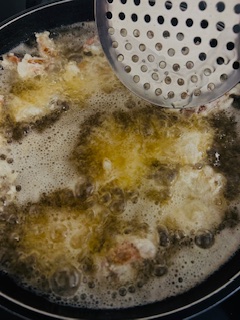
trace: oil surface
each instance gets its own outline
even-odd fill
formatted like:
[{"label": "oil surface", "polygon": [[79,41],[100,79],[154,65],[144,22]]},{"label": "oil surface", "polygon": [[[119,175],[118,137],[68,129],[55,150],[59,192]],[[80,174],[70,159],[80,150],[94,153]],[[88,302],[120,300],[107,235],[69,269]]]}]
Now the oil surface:
[{"label": "oil surface", "polygon": [[11,275],[21,285],[40,294],[47,295],[50,300],[62,304],[94,308],[122,308],[149,303],[182,293],[201,282],[228,260],[240,246],[239,221],[239,194],[240,166],[239,115],[237,99],[240,90],[237,86],[233,91],[213,104],[195,110],[171,111],[150,105],[135,97],[120,84],[108,66],[99,46],[93,24],[85,23],[54,31],[37,35],[37,43],[23,44],[12,51],[16,54],[4,57],[3,64],[1,92],[0,179],[0,268]]}]

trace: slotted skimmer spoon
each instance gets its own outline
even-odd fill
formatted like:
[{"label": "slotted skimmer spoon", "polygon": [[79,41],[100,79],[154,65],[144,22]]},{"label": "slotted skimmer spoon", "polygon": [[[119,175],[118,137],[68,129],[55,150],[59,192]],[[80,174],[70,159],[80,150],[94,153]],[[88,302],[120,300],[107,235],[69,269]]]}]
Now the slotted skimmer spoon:
[{"label": "slotted skimmer spoon", "polygon": [[182,108],[202,105],[223,95],[240,81],[240,0],[211,0],[207,1],[187,0],[183,1],[177,0],[166,1],[162,0],[95,0],[95,17],[100,40],[104,51],[117,76],[127,88],[144,99],[156,105],[174,108]]}]

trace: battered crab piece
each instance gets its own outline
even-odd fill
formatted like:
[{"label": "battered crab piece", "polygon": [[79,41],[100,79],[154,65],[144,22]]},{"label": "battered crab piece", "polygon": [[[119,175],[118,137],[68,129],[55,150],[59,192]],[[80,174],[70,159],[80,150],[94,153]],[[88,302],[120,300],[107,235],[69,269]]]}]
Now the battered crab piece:
[{"label": "battered crab piece", "polygon": [[205,166],[201,169],[196,169],[194,170],[190,167],[186,166],[180,170],[176,181],[171,190],[172,197],[165,207],[163,206],[161,214],[162,224],[166,224],[169,229],[178,229],[183,231],[186,235],[190,235],[194,230],[203,229],[214,229],[219,225],[224,215],[227,205],[224,195],[224,190],[226,183],[226,179],[221,173],[217,173],[209,166]]},{"label": "battered crab piece", "polygon": [[2,61],[0,63],[2,68],[8,70],[9,70],[14,73],[15,72],[17,72],[18,63],[22,60],[13,53],[9,53],[2,56]]},{"label": "battered crab piece", "polygon": [[118,264],[130,263],[141,259],[153,259],[156,253],[156,247],[154,243],[150,240],[146,238],[145,239],[139,238],[132,236],[133,237],[129,237],[121,242],[115,247],[111,249],[110,250],[108,258],[108,261]]},{"label": "battered crab piece", "polygon": [[141,256],[139,251],[133,243],[127,241],[123,241],[125,242],[121,243],[117,246],[116,247],[111,249],[109,253],[108,260],[110,264],[123,264],[130,263],[137,260],[141,259]]},{"label": "battered crab piece", "polygon": [[12,70],[17,68],[18,63],[22,60],[13,53],[9,53],[4,55],[3,56],[3,61],[1,63],[2,67],[8,69]]},{"label": "battered crab piece", "polygon": [[23,79],[27,79],[32,78],[39,75],[43,75],[45,74],[50,62],[47,59],[39,57],[34,57],[29,54],[25,54],[23,58],[21,59],[18,57],[13,53],[11,53],[3,56],[3,60],[1,64],[3,68],[10,70],[17,71],[18,75]]},{"label": "battered crab piece", "polygon": [[57,57],[58,53],[54,42],[49,36],[50,36],[50,32],[46,31],[42,33],[37,33],[35,34],[38,45],[38,48],[40,56],[46,58],[53,58]]},{"label": "battered crab piece", "polygon": [[45,59],[37,57],[32,57],[31,55],[27,54],[26,54],[22,60],[18,63],[17,68],[18,73],[21,78],[32,78],[39,75],[43,75],[45,72],[46,67],[46,63],[47,63]]},{"label": "battered crab piece", "polygon": [[101,45],[98,37],[96,36],[95,36],[88,39],[87,40],[84,44],[83,47],[83,52],[88,55],[99,55],[101,52]]},{"label": "battered crab piece", "polygon": [[26,53],[22,59],[17,56],[13,53],[10,53],[3,56],[2,67],[12,70],[16,70],[22,79],[26,79],[33,78],[37,76],[46,74],[48,70],[50,65],[55,63],[58,53],[56,49],[55,44],[53,40],[49,38],[50,33],[46,31],[42,33],[36,34],[36,39],[38,47],[39,56],[32,56]]},{"label": "battered crab piece", "polygon": [[154,259],[157,252],[157,239],[140,238],[136,236],[118,236],[117,239],[117,244],[109,250],[104,260],[101,264],[102,267],[100,271],[102,276],[106,278],[113,278],[120,282],[125,282],[131,279],[136,278],[137,274],[137,270],[136,265],[140,265],[144,260],[149,259]]}]

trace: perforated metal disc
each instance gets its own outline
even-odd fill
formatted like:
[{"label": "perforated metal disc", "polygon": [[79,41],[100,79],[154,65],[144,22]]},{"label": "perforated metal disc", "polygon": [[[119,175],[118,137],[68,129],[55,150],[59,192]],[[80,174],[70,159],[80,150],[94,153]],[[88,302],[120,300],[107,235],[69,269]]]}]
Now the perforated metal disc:
[{"label": "perforated metal disc", "polygon": [[160,0],[95,0],[95,16],[101,43],[104,51],[115,72],[124,85],[139,96],[156,105],[179,108],[201,105],[214,100],[228,91],[240,80],[240,1],[232,0],[219,1],[215,0],[205,1],[187,0],[183,1],[175,0],[168,1]]}]

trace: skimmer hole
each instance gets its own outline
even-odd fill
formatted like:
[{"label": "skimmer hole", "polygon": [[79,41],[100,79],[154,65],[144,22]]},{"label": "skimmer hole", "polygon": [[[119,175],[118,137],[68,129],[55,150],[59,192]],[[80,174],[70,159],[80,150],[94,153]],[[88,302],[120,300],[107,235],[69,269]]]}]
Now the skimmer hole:
[{"label": "skimmer hole", "polygon": [[187,47],[183,47],[181,50],[181,51],[183,55],[187,55],[189,52],[189,48]]},{"label": "skimmer hole", "polygon": [[165,61],[161,61],[159,64],[159,66],[161,69],[165,69],[166,67],[166,62]]},{"label": "skimmer hole", "polygon": [[154,55],[150,55],[152,54],[148,55],[148,57],[147,58],[149,62],[154,62],[155,58]]},{"label": "skimmer hole", "polygon": [[207,87],[209,91],[213,91],[215,88],[215,84],[213,83],[209,83]]},{"label": "skimmer hole", "polygon": [[237,4],[234,8],[235,13],[238,14],[240,13],[240,4]]},{"label": "skimmer hole", "polygon": [[149,83],[145,83],[143,86],[145,90],[149,90],[150,88],[150,84]]},{"label": "skimmer hole", "polygon": [[200,96],[201,94],[201,90],[200,89],[196,89],[195,91],[194,89],[194,95],[196,96]]},{"label": "skimmer hole", "polygon": [[156,81],[160,80],[159,79],[159,75],[157,73],[153,73],[152,75],[152,79]]},{"label": "skimmer hole", "polygon": [[134,37],[139,37],[140,35],[140,31],[137,29],[136,28],[133,32]]},{"label": "skimmer hole", "polygon": [[167,84],[171,84],[172,81],[170,77],[168,75],[165,79],[165,83]]},{"label": "skimmer hole", "polygon": [[108,29],[108,33],[111,35],[113,35],[115,33],[115,29],[111,27]]},{"label": "skimmer hole", "polygon": [[151,20],[150,14],[149,16],[148,14],[144,16],[144,19],[146,23],[149,23]]},{"label": "skimmer hole", "polygon": [[131,71],[131,67],[129,66],[125,66],[124,70],[125,70],[126,73],[130,73]]},{"label": "skimmer hole", "polygon": [[107,19],[110,19],[108,20],[112,19],[112,12],[108,11],[107,13],[106,11],[106,15]]},{"label": "skimmer hole", "polygon": [[121,62],[124,60],[124,56],[121,54],[120,53],[117,57],[117,59],[120,63]]},{"label": "skimmer hole", "polygon": [[162,25],[164,22],[164,17],[162,16],[158,16],[158,17],[157,19],[158,23]]},{"label": "skimmer hole", "polygon": [[216,5],[217,11],[219,12],[223,12],[225,10],[225,6],[224,2],[218,2]]},{"label": "skimmer hole", "polygon": [[176,35],[177,39],[177,40],[182,41],[184,38],[184,34],[182,33],[177,33],[177,37]]},{"label": "skimmer hole", "polygon": [[132,49],[132,44],[130,43],[126,43],[125,48],[125,49],[129,51],[130,50]]},{"label": "skimmer hole", "polygon": [[204,1],[200,1],[199,4],[199,8],[202,12],[203,11],[207,8],[207,3]]},{"label": "skimmer hole", "polygon": [[217,60],[216,60],[218,65],[220,65],[224,64],[224,58],[222,57],[218,57]]},{"label": "skimmer hole", "polygon": [[212,72],[211,71],[209,68],[206,68],[204,71],[204,75],[206,76],[210,76]]},{"label": "skimmer hole", "polygon": [[173,96],[175,96],[173,91],[169,91],[171,92],[168,92],[168,98],[171,99],[175,97]]},{"label": "skimmer hole", "polygon": [[161,51],[162,49],[162,44],[160,43],[156,43],[155,48],[157,51]]},{"label": "skimmer hole", "polygon": [[137,13],[136,15],[135,13],[131,15],[131,18],[133,22],[137,22],[138,20],[138,18]]},{"label": "skimmer hole", "polygon": [[237,25],[234,25],[233,30],[233,32],[237,34],[238,33],[240,33],[240,25],[239,24],[235,24]]},{"label": "skimmer hole", "polygon": [[174,18],[171,19],[171,22],[172,26],[177,26],[178,24],[178,19],[174,17]]},{"label": "skimmer hole", "polygon": [[233,68],[234,70],[238,70],[240,66],[240,63],[237,61],[236,60],[233,64]]},{"label": "skimmer hole", "polygon": [[187,92],[182,92],[181,94],[181,98],[184,99],[186,99],[188,95]]},{"label": "skimmer hole", "polygon": [[178,64],[174,64],[173,66],[173,70],[176,72],[180,70],[180,65]]},{"label": "skimmer hole", "polygon": [[137,55],[133,55],[132,57],[132,61],[135,63],[137,63],[139,61],[139,57]]},{"label": "skimmer hole", "polygon": [[152,31],[148,31],[147,33],[147,37],[150,39],[152,39],[154,36],[154,32]]},{"label": "skimmer hole", "polygon": [[117,41],[113,41],[112,43],[112,47],[115,49],[118,48],[118,42]]},{"label": "skimmer hole", "polygon": [[180,78],[177,80],[178,85],[180,86],[184,85],[184,79]]},{"label": "skimmer hole", "polygon": [[221,32],[222,31],[225,29],[225,23],[221,21],[220,21],[218,22],[217,22],[216,26],[217,30]]},{"label": "skimmer hole", "polygon": [[205,61],[207,57],[206,53],[203,52],[199,54],[199,60],[201,61]]},{"label": "skimmer hole", "polygon": [[143,72],[147,72],[148,68],[146,65],[142,65],[141,68],[142,73]]},{"label": "skimmer hole", "polygon": [[165,4],[166,9],[169,10],[172,8],[172,2],[170,1],[166,1]]},{"label": "skimmer hole", "polygon": [[222,74],[220,77],[220,81],[223,82],[227,81],[228,79],[228,75],[226,74]]},{"label": "skimmer hole", "polygon": [[186,11],[188,7],[188,4],[185,2],[181,2],[180,5],[180,10],[182,11]]},{"label": "skimmer hole", "polygon": [[163,33],[163,37],[166,39],[170,37],[170,32],[168,31],[164,31]]},{"label": "skimmer hole", "polygon": [[228,42],[226,46],[228,48],[226,49],[230,51],[233,50],[235,48],[235,44],[232,42]]},{"label": "skimmer hole", "polygon": [[200,45],[202,41],[203,40],[199,37],[195,37],[194,40],[195,45]]},{"label": "skimmer hole", "polygon": [[140,77],[137,75],[136,74],[133,78],[133,80],[136,84],[137,83],[140,81]]},{"label": "skimmer hole", "polygon": [[136,6],[140,5],[141,0],[140,2],[140,0],[134,0],[134,3]]},{"label": "skimmer hole", "polygon": [[126,37],[127,35],[127,30],[124,28],[123,27],[120,31],[121,36]]},{"label": "skimmer hole", "polygon": [[188,61],[186,64],[187,69],[192,69],[194,67],[194,63],[192,61]]},{"label": "skimmer hole", "polygon": [[155,91],[155,95],[158,96],[160,96],[162,94],[162,90],[159,88],[158,87]]},{"label": "skimmer hole", "polygon": [[217,39],[211,39],[209,45],[210,43],[210,47],[215,48],[218,44],[218,43]]},{"label": "skimmer hole", "polygon": [[154,6],[156,2],[156,0],[150,0],[148,1],[150,6]]},{"label": "skimmer hole", "polygon": [[187,27],[192,27],[193,23],[193,20],[190,18],[186,20],[186,23]]},{"label": "skimmer hole", "polygon": [[171,47],[168,51],[168,55],[171,57],[175,55],[175,50],[172,48]]},{"label": "skimmer hole", "polygon": [[119,19],[123,21],[125,18],[125,14],[122,12],[120,12],[119,15]]},{"label": "skimmer hole", "polygon": [[200,24],[203,29],[206,29],[208,26],[208,21],[206,20],[202,20]]},{"label": "skimmer hole", "polygon": [[140,44],[139,46],[139,50],[143,52],[147,49],[146,48],[145,44]]},{"label": "skimmer hole", "polygon": [[198,79],[199,78],[195,75],[191,76],[191,82],[193,83],[197,83]]}]

